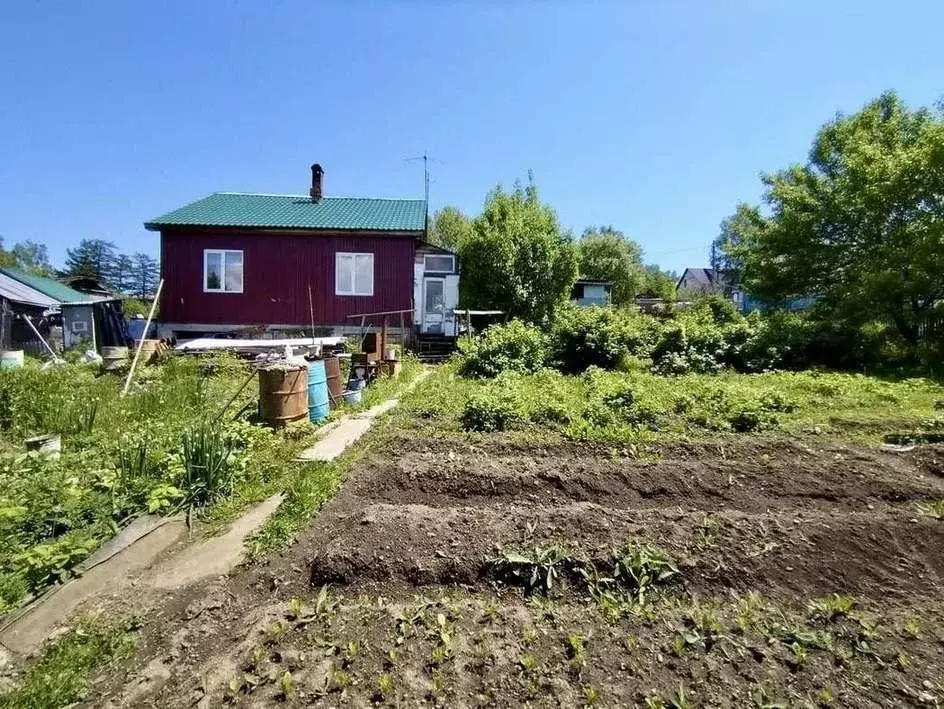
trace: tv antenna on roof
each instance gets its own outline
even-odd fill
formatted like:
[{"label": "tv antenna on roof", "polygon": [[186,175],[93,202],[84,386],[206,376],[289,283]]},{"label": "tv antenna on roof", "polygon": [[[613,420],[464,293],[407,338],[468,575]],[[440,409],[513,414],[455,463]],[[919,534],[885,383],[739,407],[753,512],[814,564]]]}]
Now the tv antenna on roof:
[{"label": "tv antenna on roof", "polygon": [[426,202],[428,203],[429,199],[430,174],[429,167],[430,158],[425,151],[423,155],[409,158],[406,159],[407,162],[412,162],[422,160],[424,165],[424,194]]}]

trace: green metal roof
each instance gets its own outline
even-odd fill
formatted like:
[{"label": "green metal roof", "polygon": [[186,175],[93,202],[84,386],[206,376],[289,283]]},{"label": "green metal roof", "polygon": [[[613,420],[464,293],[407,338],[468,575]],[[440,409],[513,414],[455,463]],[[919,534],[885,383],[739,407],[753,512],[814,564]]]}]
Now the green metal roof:
[{"label": "green metal roof", "polygon": [[77,291],[56,280],[35,275],[14,268],[0,267],[0,272],[62,303],[95,302],[96,298],[88,294]]},{"label": "green metal roof", "polygon": [[308,196],[234,193],[217,193],[146,222],[144,226],[152,231],[171,226],[215,226],[261,228],[390,231],[424,231],[426,214],[426,200],[355,198],[325,198],[315,203]]}]

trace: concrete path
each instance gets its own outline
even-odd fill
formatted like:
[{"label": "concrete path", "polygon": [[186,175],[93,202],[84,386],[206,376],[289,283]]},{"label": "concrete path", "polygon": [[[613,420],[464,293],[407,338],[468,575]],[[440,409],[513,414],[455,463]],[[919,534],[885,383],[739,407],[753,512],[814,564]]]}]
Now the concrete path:
[{"label": "concrete path", "polygon": [[283,499],[282,493],[277,493],[251,509],[232,524],[226,532],[189,546],[160,565],[155,570],[150,585],[162,589],[176,589],[209,577],[225,575],[242,561],[247,538],[254,533],[279,506]]},{"label": "concrete path", "polygon": [[114,593],[127,585],[128,581],[141,573],[156,560],[158,556],[186,537],[186,524],[180,520],[174,520],[158,528],[80,576],[54,588],[25,609],[21,614],[6,625],[0,633],[0,643],[9,650],[26,655],[39,648],[44,641],[70,620],[82,603],[94,596],[102,596]]},{"label": "concrete path", "polygon": [[[298,460],[303,461],[319,461],[328,462],[337,458],[353,443],[363,436],[372,426],[374,419],[394,409],[399,403],[399,398],[387,400],[361,413],[351,415],[338,421],[336,426],[322,437],[319,441],[299,455]],[[405,394],[412,390],[420,381],[430,374],[431,370],[427,369],[420,373],[401,394]]]}]

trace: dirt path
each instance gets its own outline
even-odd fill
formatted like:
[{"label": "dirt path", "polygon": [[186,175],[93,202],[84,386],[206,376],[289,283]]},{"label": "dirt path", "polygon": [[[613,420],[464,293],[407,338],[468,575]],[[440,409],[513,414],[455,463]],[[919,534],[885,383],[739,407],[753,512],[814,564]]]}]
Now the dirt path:
[{"label": "dirt path", "polygon": [[[826,691],[842,705],[915,704],[940,696],[937,681],[944,666],[944,523],[916,514],[917,504],[944,497],[938,449],[925,448],[903,455],[846,446],[810,447],[785,441],[732,447],[666,447],[658,460],[636,460],[581,446],[481,446],[391,439],[353,471],[339,496],[326,506],[306,535],[280,559],[236,577],[198,586],[161,610],[164,622],[148,633],[135,674],[106,698],[112,706],[216,706],[228,696],[255,705],[282,703],[308,705],[424,703],[454,706],[632,704],[694,691],[698,704],[744,705],[786,697],[793,704]],[[679,571],[643,603],[588,595],[574,569],[564,566],[551,597],[524,595],[505,586],[494,562],[498,547],[523,551],[565,545],[601,569],[628,540],[665,550]],[[811,600],[835,593],[851,597],[852,608],[821,616],[806,606]]]}]

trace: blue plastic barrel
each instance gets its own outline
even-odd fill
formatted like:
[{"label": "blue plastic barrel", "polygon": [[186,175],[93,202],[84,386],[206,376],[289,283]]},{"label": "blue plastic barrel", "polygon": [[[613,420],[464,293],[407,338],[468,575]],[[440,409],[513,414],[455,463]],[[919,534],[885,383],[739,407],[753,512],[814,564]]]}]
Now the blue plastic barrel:
[{"label": "blue plastic barrel", "polygon": [[308,376],[310,421],[317,423],[328,417],[330,410],[328,389],[325,365],[323,360],[310,361]]}]

